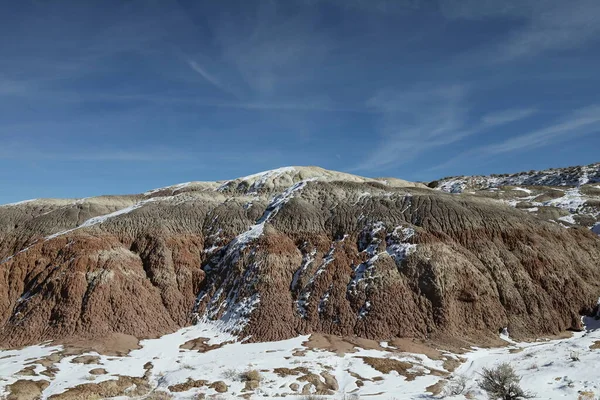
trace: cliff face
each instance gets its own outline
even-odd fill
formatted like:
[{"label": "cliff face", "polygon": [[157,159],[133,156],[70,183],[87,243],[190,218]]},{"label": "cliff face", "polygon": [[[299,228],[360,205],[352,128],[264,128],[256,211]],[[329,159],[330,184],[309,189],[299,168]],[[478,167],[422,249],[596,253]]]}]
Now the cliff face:
[{"label": "cliff face", "polygon": [[315,332],[383,339],[395,336],[430,337],[451,335],[483,340],[507,325],[513,336],[551,334],[579,326],[579,314],[593,309],[600,294],[600,237],[582,226],[564,227],[482,196],[448,194],[400,180],[372,180],[315,168],[287,168],[225,182],[198,182],[161,189],[134,196],[104,197],[73,201],[40,200],[0,207],[0,294],[0,346],[13,346],[74,337],[97,338],[120,332],[140,337],[161,335],[203,318],[220,319],[229,330],[255,340],[274,340]]}]

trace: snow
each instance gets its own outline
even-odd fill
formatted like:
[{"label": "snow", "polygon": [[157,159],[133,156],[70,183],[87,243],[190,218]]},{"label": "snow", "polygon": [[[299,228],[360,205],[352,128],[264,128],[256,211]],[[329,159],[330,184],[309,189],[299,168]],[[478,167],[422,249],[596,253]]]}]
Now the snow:
[{"label": "snow", "polygon": [[582,195],[578,188],[574,188],[566,191],[564,196],[559,198],[550,200],[544,203],[544,205],[549,206],[554,206],[559,208],[566,209],[572,212],[577,212],[578,209],[585,203],[586,199]]},{"label": "snow", "polygon": [[515,191],[520,191],[524,192],[528,194],[530,194],[533,192],[530,190],[525,188],[518,187],[511,189]]},{"label": "snow", "polygon": [[[467,389],[472,391],[477,399],[484,399],[485,395],[477,386],[476,381],[479,377],[478,373],[485,367],[489,368],[504,362],[508,362],[522,378],[521,385],[525,390],[529,390],[536,393],[536,398],[547,399],[577,399],[580,391],[593,391],[596,395],[600,393],[600,386],[595,365],[600,361],[600,350],[590,350],[590,346],[600,339],[600,332],[596,330],[575,333],[572,338],[542,342],[524,343],[515,343],[507,347],[494,349],[483,349],[477,348],[463,356],[468,360],[455,371],[454,376],[465,376],[468,380]],[[577,362],[571,358],[576,355],[580,358]],[[453,399],[464,399],[464,396],[454,396]]]},{"label": "snow", "polygon": [[[206,268],[216,268],[226,274],[225,280],[216,291],[208,300],[204,314],[212,319],[219,318],[221,322],[226,322],[230,332],[237,333],[242,331],[249,321],[250,315],[260,301],[259,295],[256,294],[239,299],[240,293],[255,292],[251,288],[254,284],[256,272],[260,266],[255,262],[246,267],[243,276],[237,277],[226,272],[233,265],[238,261],[242,253],[250,243],[262,236],[266,224],[275,217],[282,207],[286,204],[313,179],[308,179],[293,184],[282,193],[274,197],[259,220],[247,230],[237,236],[226,246],[224,255],[216,265],[211,265]],[[208,287],[212,289],[213,285],[208,285],[197,296],[196,304],[200,305],[209,295]],[[230,284],[233,284],[225,300],[220,299],[223,293],[222,288]]]},{"label": "snow", "polygon": [[166,190],[170,190],[173,192],[184,188],[193,183],[191,182],[184,182],[186,183],[182,183],[166,187],[158,188],[150,190],[142,194],[146,195],[144,196],[152,195],[152,194]]},{"label": "snow", "polygon": [[[379,221],[368,226],[359,236],[359,249],[369,257],[365,262],[359,264],[354,268],[351,280],[347,286],[347,293],[355,297],[360,290],[366,292],[369,287],[374,281],[381,277],[377,274],[376,263],[382,255],[387,255],[393,258],[399,268],[404,259],[416,250],[417,245],[406,242],[415,235],[414,229],[410,227],[397,226],[388,234],[386,226],[383,222]],[[358,315],[360,319],[367,317],[371,304],[367,301],[360,309]],[[386,232],[385,239],[385,250],[379,251],[382,240],[378,235],[382,231]]]},{"label": "snow", "polygon": [[17,206],[33,202],[39,199],[28,199],[30,200],[25,200],[17,202],[4,204],[0,204],[0,207],[8,207]]},{"label": "snow", "polygon": [[[188,379],[202,379],[212,382],[222,380],[229,386],[228,396],[235,396],[241,393],[245,383],[235,376],[245,370],[254,369],[261,371],[264,380],[252,398],[281,398],[282,393],[290,393],[289,384],[298,383],[297,376],[290,375],[282,377],[274,373],[274,369],[303,367],[316,374],[327,371],[334,376],[339,384],[338,393],[330,400],[353,392],[370,399],[404,399],[427,398],[426,388],[442,379],[431,370],[444,371],[443,360],[433,360],[421,354],[399,352],[385,342],[384,351],[359,349],[354,353],[339,355],[325,350],[309,349],[303,344],[310,338],[306,335],[275,342],[247,343],[226,332],[224,323],[203,321],[159,338],[140,341],[141,348],[121,357],[100,355],[93,352],[84,354],[99,357],[98,364],[73,364],[74,355],[65,357],[56,366],[59,371],[43,393],[43,400],[80,384],[89,383],[89,369],[104,368],[109,374],[95,377],[94,382],[116,379],[118,375],[140,377],[144,376],[146,363],[152,363],[149,381],[159,390],[168,390],[168,386],[184,382]],[[600,383],[597,378],[597,366],[600,361],[600,350],[591,350],[590,346],[600,341],[600,322],[587,317],[586,331],[575,333],[570,338],[522,343],[511,340],[506,331],[500,337],[507,341],[507,346],[498,348],[473,348],[461,356],[465,361],[451,375],[465,377],[470,399],[483,399],[487,397],[476,385],[483,367],[490,368],[507,361],[522,378],[521,387],[535,393],[539,399],[576,399],[582,390],[600,394]],[[6,394],[6,386],[21,378],[35,380],[50,378],[43,376],[18,376],[17,373],[34,361],[63,350],[61,346],[37,345],[15,350],[0,350],[0,396]],[[362,357],[388,358],[414,364],[410,371],[425,373],[410,382],[395,372],[383,375],[365,363]],[[185,342],[204,337],[208,345],[219,344],[223,346],[204,353],[180,348]],[[191,399],[199,393],[215,394],[214,389],[196,388],[186,392],[172,393],[175,399]],[[363,377],[364,386],[358,387],[354,373]],[[464,394],[446,397],[453,400],[468,399]],[[37,365],[36,372],[42,372],[43,366]],[[448,357],[456,359],[457,355],[445,353]],[[366,312],[370,306],[367,301],[363,308]],[[304,355],[293,355],[300,350]],[[376,376],[383,379],[373,381]]]},{"label": "snow", "polygon": [[573,217],[573,215],[566,215],[568,216],[563,216],[558,218],[558,220],[569,223],[570,224],[576,224],[576,222]]},{"label": "snow", "polygon": [[240,245],[242,247],[261,236],[264,230],[264,225],[276,215],[282,207],[294,197],[296,193],[304,188],[308,182],[315,179],[308,179],[299,182],[286,189],[283,193],[274,197],[262,216],[255,225],[251,226],[247,231],[237,236],[232,242],[230,246],[230,250],[239,250]]},{"label": "snow", "polygon": [[76,230],[101,224],[112,218],[123,215],[127,214],[141,207],[145,204],[157,200],[153,198],[141,201],[133,205],[116,211],[108,214],[95,217],[89,219],[85,221],[80,225],[75,228],[63,231],[48,236],[44,239],[49,240],[70,233]]},{"label": "snow", "polygon": [[249,194],[256,194],[259,190],[263,188],[270,179],[275,179],[280,176],[288,173],[292,173],[298,170],[294,167],[284,167],[276,169],[261,172],[232,180],[226,181],[219,187],[218,187],[217,191],[222,191],[232,184],[232,183],[241,181],[249,183],[250,185],[246,192]]},{"label": "snow", "polygon": [[[133,205],[116,211],[111,213],[91,218],[85,221],[80,225],[74,228],[58,232],[54,234],[45,237],[44,240],[47,241],[70,233],[77,230],[101,224],[112,218],[127,214],[141,207],[145,204],[149,202],[157,201],[158,197],[150,199],[144,200]],[[4,259],[0,263],[0,265],[9,261],[17,255],[28,251],[37,241],[24,248],[17,253]]]},{"label": "snow", "polygon": [[542,185],[549,186],[581,186],[585,184],[596,183],[600,181],[600,163],[596,163],[576,169],[570,168],[558,168],[539,171],[533,171],[526,173],[519,173],[503,176],[469,176],[451,177],[440,180],[437,189],[451,193],[462,193],[465,189],[468,186],[480,189],[488,189],[503,186],[538,186]]}]

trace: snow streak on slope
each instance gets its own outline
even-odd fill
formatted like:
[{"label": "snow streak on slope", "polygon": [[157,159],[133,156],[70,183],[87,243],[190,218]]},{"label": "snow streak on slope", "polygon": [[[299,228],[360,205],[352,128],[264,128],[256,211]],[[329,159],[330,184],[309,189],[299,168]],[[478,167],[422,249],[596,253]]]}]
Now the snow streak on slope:
[{"label": "snow streak on slope", "polygon": [[283,175],[295,172],[297,168],[291,167],[283,167],[281,168],[262,172],[250,175],[233,180],[227,181],[220,186],[217,190],[222,191],[226,189],[235,183],[244,183],[250,186],[246,190],[246,194],[257,194],[260,190],[264,188],[269,180],[273,180]]},{"label": "snow streak on slope", "polygon": [[246,231],[236,237],[225,247],[223,255],[216,264],[205,267],[205,271],[216,270],[220,271],[215,281],[208,283],[198,295],[194,309],[196,313],[206,302],[204,315],[211,319],[218,319],[227,323],[229,331],[236,333],[241,332],[247,324],[252,312],[260,302],[260,296],[251,289],[258,279],[259,263],[253,259],[254,251],[250,251],[249,262],[240,276],[233,269],[248,245],[263,234],[265,224],[274,218],[283,206],[288,202],[313,179],[307,179],[299,182],[291,186],[282,193],[273,198],[260,219]]},{"label": "snow streak on slope", "polygon": [[[399,268],[403,260],[417,249],[417,245],[408,242],[415,234],[414,230],[409,227],[396,226],[389,234],[384,222],[379,221],[371,225],[359,235],[359,250],[368,257],[367,261],[361,263],[354,268],[352,278],[347,286],[347,292],[348,296],[357,296],[361,292],[367,293],[369,288],[381,276],[377,273],[376,264],[381,257],[390,256]],[[360,310],[358,315],[361,319],[368,315],[371,304],[369,301],[365,301]],[[385,247],[383,251],[380,251],[381,244],[385,239]]]},{"label": "snow streak on slope", "polygon": [[0,207],[8,207],[17,206],[33,202],[34,202],[38,199],[28,199],[30,200],[25,200],[12,203],[2,204],[0,204]]},{"label": "snow streak on slope", "polygon": [[49,240],[70,233],[76,230],[96,225],[101,224],[112,218],[122,215],[127,214],[141,207],[145,204],[156,200],[156,198],[141,201],[133,205],[117,211],[107,214],[91,218],[85,221],[80,225],[75,228],[67,230],[48,236],[44,239]]}]

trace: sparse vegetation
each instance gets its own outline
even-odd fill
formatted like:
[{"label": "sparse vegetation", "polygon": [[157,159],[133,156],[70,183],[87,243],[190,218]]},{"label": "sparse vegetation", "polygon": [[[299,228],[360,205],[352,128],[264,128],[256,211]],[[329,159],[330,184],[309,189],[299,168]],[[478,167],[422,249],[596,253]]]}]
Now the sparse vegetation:
[{"label": "sparse vegetation", "polygon": [[467,384],[467,378],[461,375],[457,375],[448,381],[444,388],[443,393],[444,396],[454,396],[461,395],[465,392]]},{"label": "sparse vegetation", "polygon": [[597,400],[597,398],[593,392],[589,391],[584,391],[580,393],[579,392],[578,400]]},{"label": "sparse vegetation", "polygon": [[571,351],[569,356],[570,358],[573,362],[580,361],[580,353],[576,351]]},{"label": "sparse vegetation", "polygon": [[486,392],[490,400],[520,400],[533,398],[535,394],[523,390],[520,386],[520,378],[509,363],[503,363],[492,369],[484,368],[481,374],[481,379],[479,382],[479,387]]},{"label": "sparse vegetation", "polygon": [[259,382],[262,380],[262,376],[258,370],[248,370],[243,372],[240,376],[242,381],[254,381]]},{"label": "sparse vegetation", "polygon": [[360,400],[360,396],[357,394],[344,394],[341,398],[340,400]]},{"label": "sparse vegetation", "polygon": [[233,381],[238,380],[240,376],[239,372],[235,369],[227,369],[223,371],[222,376],[227,379],[231,381]]}]

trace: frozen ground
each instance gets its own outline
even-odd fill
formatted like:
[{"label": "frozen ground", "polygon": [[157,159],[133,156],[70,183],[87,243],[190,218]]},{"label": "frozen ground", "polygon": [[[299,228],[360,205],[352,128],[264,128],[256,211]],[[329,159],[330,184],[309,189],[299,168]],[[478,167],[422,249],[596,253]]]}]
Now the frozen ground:
[{"label": "frozen ground", "polygon": [[[7,394],[9,385],[17,380],[45,380],[51,382],[43,392],[42,400],[61,393],[77,385],[96,383],[124,376],[143,377],[149,367],[151,372],[146,376],[154,390],[168,392],[170,387],[191,380],[205,380],[207,385],[222,380],[227,386],[227,391],[219,398],[237,398],[244,393],[251,398],[279,398],[285,395],[301,398],[300,392],[306,386],[305,392],[315,392],[317,384],[336,393],[323,398],[338,399],[351,394],[370,399],[426,399],[441,398],[442,394],[434,396],[427,389],[441,380],[460,375],[468,379],[465,394],[446,398],[457,399],[485,399],[486,395],[477,388],[478,373],[485,367],[491,367],[501,362],[509,362],[523,378],[522,385],[525,389],[535,392],[540,399],[576,399],[583,391],[600,395],[600,382],[596,368],[600,363],[600,324],[595,326],[596,321],[589,320],[585,332],[575,333],[571,338],[531,343],[516,343],[507,339],[507,347],[492,349],[474,348],[460,356],[464,362],[450,375],[444,368],[446,359],[458,359],[457,355],[446,353],[439,359],[431,359],[425,355],[399,352],[382,342],[383,350],[370,350],[357,348],[355,352],[339,355],[327,350],[310,349],[306,346],[307,336],[277,342],[259,343],[243,343],[221,330],[218,324],[204,322],[157,339],[143,341],[140,348],[123,357],[106,356],[95,353],[85,353],[93,358],[86,364],[76,362],[78,355],[55,357],[54,378],[40,374],[46,369],[38,361],[53,354],[60,355],[63,347],[49,345],[33,346],[17,350],[0,351],[0,395]],[[202,386],[171,393],[174,399],[196,399],[199,394],[216,395],[215,389]],[[255,389],[245,390],[246,383],[239,375],[248,370],[259,370],[262,379]],[[198,338],[205,338],[202,344],[215,348],[202,352],[183,345]],[[371,366],[368,360],[377,360],[388,366],[404,366],[387,373]],[[89,371],[98,368],[106,370],[106,374],[90,375]],[[33,366],[28,373],[22,372],[28,367]]]}]

